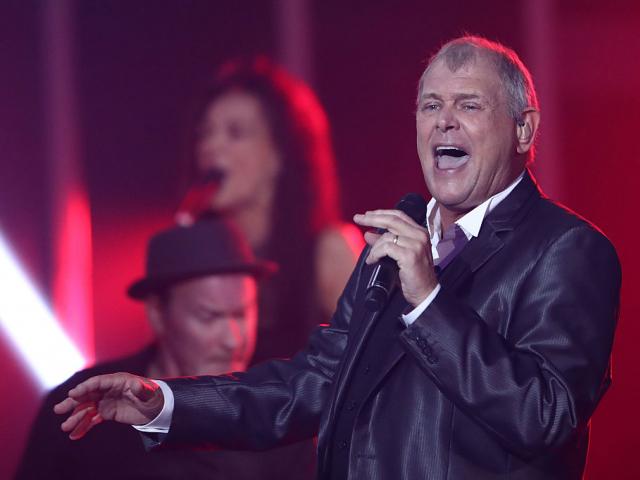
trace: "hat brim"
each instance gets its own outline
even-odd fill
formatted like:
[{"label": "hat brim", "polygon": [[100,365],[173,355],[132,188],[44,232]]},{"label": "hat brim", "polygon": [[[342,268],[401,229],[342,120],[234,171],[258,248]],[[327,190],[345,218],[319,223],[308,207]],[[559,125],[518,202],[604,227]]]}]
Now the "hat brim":
[{"label": "hat brim", "polygon": [[241,265],[237,265],[221,268],[203,270],[203,271],[180,275],[172,275],[161,277],[146,277],[136,281],[129,286],[127,290],[127,294],[131,299],[142,300],[152,294],[169,287],[177,283],[205,276],[213,275],[234,274],[248,274],[258,279],[264,278],[273,274],[278,271],[278,265],[274,262],[261,260],[251,264]]}]

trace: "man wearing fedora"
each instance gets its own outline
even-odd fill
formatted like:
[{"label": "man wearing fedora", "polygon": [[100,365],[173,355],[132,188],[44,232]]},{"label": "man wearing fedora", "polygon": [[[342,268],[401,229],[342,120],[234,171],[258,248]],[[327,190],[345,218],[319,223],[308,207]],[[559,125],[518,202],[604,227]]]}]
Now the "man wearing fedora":
[{"label": "man wearing fedora", "polygon": [[130,297],[145,303],[147,317],[155,336],[154,344],[132,356],[101,364],[77,373],[47,396],[35,422],[16,479],[130,478],[179,479],[304,479],[313,475],[315,458],[313,441],[307,441],[264,452],[183,450],[145,451],[138,432],[111,424],[87,437],[87,442],[71,442],[60,429],[58,419],[52,410],[53,405],[62,400],[72,386],[95,375],[123,371],[155,378],[215,374],[244,370],[248,365],[254,349],[257,324],[257,280],[274,272],[276,264],[256,259],[234,224],[220,218],[207,218],[187,227],[174,227],[156,234],[148,244],[145,277],[133,283],[127,292]]}]

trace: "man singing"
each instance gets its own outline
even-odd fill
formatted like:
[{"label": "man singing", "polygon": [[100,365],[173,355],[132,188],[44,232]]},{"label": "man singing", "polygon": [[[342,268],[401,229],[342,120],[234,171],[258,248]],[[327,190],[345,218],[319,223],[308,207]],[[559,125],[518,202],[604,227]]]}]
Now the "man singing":
[{"label": "man singing", "polygon": [[[513,50],[478,37],[462,37],[447,43],[432,57],[420,80],[416,112],[417,146],[425,181],[432,196],[423,226],[398,210],[376,210],[354,217],[359,226],[387,229],[385,234],[367,233],[365,250],[341,298],[330,325],[318,328],[311,336],[307,348],[288,361],[269,362],[233,376],[185,378],[157,382],[127,374],[93,377],[70,391],[68,398],[56,406],[56,413],[74,412],[61,426],[75,439],[103,420],[115,420],[147,431],[147,444],[205,443],[223,448],[262,449],[318,434],[319,479],[580,479],[586,460],[591,415],[610,383],[610,355],[617,316],[621,275],[617,256],[609,241],[591,224],[543,197],[528,170],[540,117],[531,76]],[[398,263],[399,286],[382,312],[371,314],[362,302],[375,264],[386,255]]]}]

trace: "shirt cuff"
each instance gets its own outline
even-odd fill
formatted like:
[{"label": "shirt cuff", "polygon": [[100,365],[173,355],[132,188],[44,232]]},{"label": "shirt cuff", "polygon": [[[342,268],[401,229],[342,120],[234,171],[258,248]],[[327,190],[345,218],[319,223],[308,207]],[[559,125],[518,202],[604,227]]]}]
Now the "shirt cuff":
[{"label": "shirt cuff", "polygon": [[407,327],[411,325],[427,308],[432,302],[441,288],[441,285],[438,283],[431,293],[428,296],[425,300],[424,300],[410,312],[402,315],[402,319]]},{"label": "shirt cuff", "polygon": [[160,387],[164,397],[164,404],[162,410],[155,418],[145,425],[132,425],[136,430],[147,433],[168,433],[171,423],[174,406],[174,396],[169,386],[164,382],[160,380],[151,380]]}]

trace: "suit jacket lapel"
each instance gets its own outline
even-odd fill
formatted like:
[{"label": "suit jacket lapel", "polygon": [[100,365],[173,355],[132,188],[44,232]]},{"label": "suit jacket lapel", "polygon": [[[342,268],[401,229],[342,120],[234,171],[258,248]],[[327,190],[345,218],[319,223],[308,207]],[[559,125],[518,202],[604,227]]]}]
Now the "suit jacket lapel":
[{"label": "suit jacket lapel", "polygon": [[[355,333],[355,337],[346,350],[345,361],[338,378],[330,418],[330,423],[334,419],[337,406],[341,404],[346,391],[346,387],[352,375],[357,361],[365,347],[377,322],[384,321],[399,321],[398,319],[408,304],[399,289],[397,289],[385,309],[378,314],[371,314],[361,305],[356,313],[363,316],[362,320]],[[382,371],[375,372],[375,376],[372,385],[376,385],[399,359],[404,352],[400,346],[399,342],[389,341],[389,351],[384,352],[388,359]]]},{"label": "suit jacket lapel", "polygon": [[[405,352],[396,336],[389,339],[386,351],[379,353],[385,357],[382,365],[377,371],[373,372],[372,378],[369,385],[368,391],[365,393],[364,398],[367,399],[375,389],[384,379],[390,371],[405,354]],[[408,309],[408,304],[404,298],[400,290],[398,290],[390,303],[389,307],[385,311],[383,317],[377,321],[393,322],[397,325],[399,330],[402,328],[401,323],[402,322],[401,315]]]},{"label": "suit jacket lapel", "polygon": [[354,368],[357,359],[366,344],[366,340],[370,335],[374,325],[378,319],[379,314],[373,314],[369,312],[361,305],[358,309],[354,309],[354,314],[362,315],[362,319],[353,336],[350,336],[344,358],[344,362],[339,372],[336,385],[334,399],[331,407],[330,418],[331,422],[333,419],[337,406],[341,404],[346,389],[345,388]]}]

